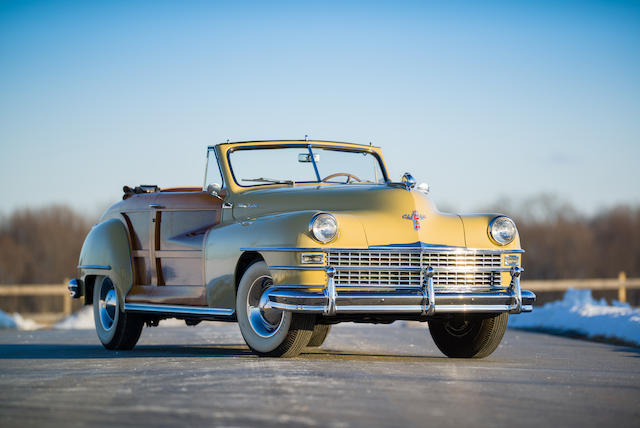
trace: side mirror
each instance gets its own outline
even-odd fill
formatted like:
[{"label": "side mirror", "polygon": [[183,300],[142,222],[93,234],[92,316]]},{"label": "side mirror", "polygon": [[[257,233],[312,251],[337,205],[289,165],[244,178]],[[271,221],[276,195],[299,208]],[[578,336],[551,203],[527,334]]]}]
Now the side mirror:
[{"label": "side mirror", "polygon": [[416,186],[416,190],[421,192],[425,194],[428,194],[430,190],[430,187],[428,183],[423,183],[425,182],[421,183]]},{"label": "side mirror", "polygon": [[220,192],[221,192],[221,187],[220,185],[216,183],[212,183],[207,186],[207,193],[211,195],[212,196],[218,197]]}]

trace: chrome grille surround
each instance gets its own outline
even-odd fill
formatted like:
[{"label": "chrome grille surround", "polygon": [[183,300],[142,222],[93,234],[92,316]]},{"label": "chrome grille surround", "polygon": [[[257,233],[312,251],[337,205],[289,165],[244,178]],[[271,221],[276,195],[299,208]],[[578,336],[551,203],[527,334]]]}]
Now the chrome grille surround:
[{"label": "chrome grille surround", "polygon": [[441,291],[455,291],[494,288],[507,288],[501,284],[502,253],[491,250],[472,250],[460,249],[449,251],[433,249],[411,250],[395,249],[391,250],[328,250],[327,255],[327,265],[335,268],[335,284],[337,289],[379,288],[384,289],[419,289],[423,287],[424,279],[423,269],[430,267],[435,268],[434,281],[434,289]]}]

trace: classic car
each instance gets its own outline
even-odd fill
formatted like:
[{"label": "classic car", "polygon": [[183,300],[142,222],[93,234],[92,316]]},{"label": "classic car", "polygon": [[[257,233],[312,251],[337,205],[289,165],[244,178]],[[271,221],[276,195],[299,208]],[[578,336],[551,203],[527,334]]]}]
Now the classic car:
[{"label": "classic car", "polygon": [[203,187],[161,189],[156,186],[124,187],[123,200],[109,207],[86,237],[79,259],[78,277],[68,283],[72,296],[93,307],[96,332],[106,349],[129,350],[136,345],[144,325],[155,326],[163,319],[178,318],[193,326],[204,320],[236,321],[249,349],[262,356],[290,357],[323,343],[332,325],[340,322],[389,323],[402,319],[425,322],[437,347],[448,357],[484,358],[495,350],[503,337],[509,315],[532,310],[535,294],[520,289],[522,251],[514,221],[501,214],[456,215],[439,212],[429,198],[427,185],[418,185],[408,172],[399,182],[391,181],[379,147],[338,142],[301,140],[234,142],[209,147]]}]

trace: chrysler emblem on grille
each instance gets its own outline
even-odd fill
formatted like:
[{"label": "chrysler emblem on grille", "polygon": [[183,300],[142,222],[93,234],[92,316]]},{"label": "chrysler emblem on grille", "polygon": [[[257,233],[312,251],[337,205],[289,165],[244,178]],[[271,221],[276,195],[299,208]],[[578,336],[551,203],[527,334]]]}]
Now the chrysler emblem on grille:
[{"label": "chrysler emblem on grille", "polygon": [[415,230],[420,230],[420,220],[424,219],[427,217],[423,215],[414,210],[411,214],[403,214],[402,218],[404,219],[411,220],[413,221],[413,225]]}]

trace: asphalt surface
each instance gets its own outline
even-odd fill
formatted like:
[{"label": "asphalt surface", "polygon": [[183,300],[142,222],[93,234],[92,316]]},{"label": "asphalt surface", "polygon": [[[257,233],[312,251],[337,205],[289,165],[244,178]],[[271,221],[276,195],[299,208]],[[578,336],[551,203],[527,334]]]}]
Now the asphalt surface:
[{"label": "asphalt surface", "polygon": [[135,351],[115,352],[103,350],[93,331],[0,331],[0,426],[230,426],[431,426],[460,427],[475,426],[615,426],[640,426],[640,349],[604,344],[509,329],[498,351],[485,360],[451,360],[440,354],[424,327],[398,325],[382,326],[345,324],[334,327],[323,347],[292,359],[266,359],[253,356],[244,344],[235,324],[203,323],[196,327],[170,327],[146,328]]}]

